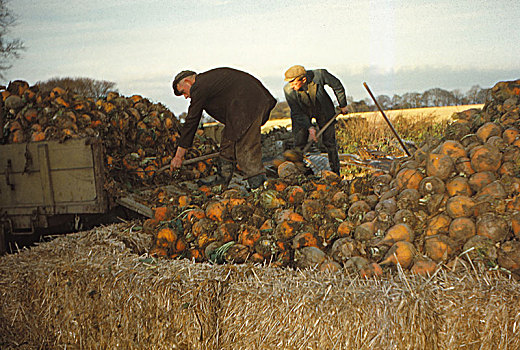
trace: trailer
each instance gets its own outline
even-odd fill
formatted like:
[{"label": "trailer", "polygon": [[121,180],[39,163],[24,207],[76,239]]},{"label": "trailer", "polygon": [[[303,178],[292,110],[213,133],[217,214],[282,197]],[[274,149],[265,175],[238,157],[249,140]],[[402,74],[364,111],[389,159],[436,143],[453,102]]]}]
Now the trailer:
[{"label": "trailer", "polygon": [[[64,141],[50,141],[19,143],[0,145],[0,254],[13,250],[9,243],[31,244],[39,240],[42,236],[75,232],[88,229],[101,224],[109,224],[126,219],[153,217],[153,209],[147,204],[145,199],[153,189],[147,188],[135,188],[115,198],[105,190],[106,170],[104,158],[105,151],[102,140],[95,138],[80,138]],[[168,193],[187,194],[185,188],[190,184],[173,183],[160,187]]]},{"label": "trailer", "polygon": [[70,139],[65,142],[53,141],[35,142],[0,145],[0,217],[0,252],[6,252],[6,240],[8,236],[12,238],[29,237],[51,229],[69,232],[80,229],[82,217],[105,214],[111,209],[109,199],[104,189],[105,176],[103,152],[103,145],[101,140],[93,138]]}]

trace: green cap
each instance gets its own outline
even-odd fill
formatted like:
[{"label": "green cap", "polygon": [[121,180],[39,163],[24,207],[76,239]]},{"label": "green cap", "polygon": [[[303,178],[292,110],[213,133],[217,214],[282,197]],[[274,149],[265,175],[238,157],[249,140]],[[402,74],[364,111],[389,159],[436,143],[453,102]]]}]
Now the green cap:
[{"label": "green cap", "polygon": [[183,79],[189,76],[196,74],[194,71],[189,70],[186,70],[182,71],[176,75],[172,83],[172,87],[175,95],[178,96],[182,95],[181,94],[177,89],[177,84]]},{"label": "green cap", "polygon": [[306,71],[304,67],[300,65],[295,65],[291,67],[285,72],[285,81],[291,81],[297,78],[302,77],[306,75]]}]

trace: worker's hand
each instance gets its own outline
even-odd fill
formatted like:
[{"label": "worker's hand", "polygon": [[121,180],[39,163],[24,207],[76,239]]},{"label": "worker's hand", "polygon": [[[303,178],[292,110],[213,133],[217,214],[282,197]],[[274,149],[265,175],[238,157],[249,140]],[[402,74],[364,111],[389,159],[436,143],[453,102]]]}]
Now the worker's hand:
[{"label": "worker's hand", "polygon": [[316,129],[314,127],[310,127],[308,130],[309,134],[308,141],[311,141],[318,142],[316,135]]},{"label": "worker's hand", "polygon": [[172,158],[170,165],[170,170],[173,171],[180,168],[182,164],[183,160],[182,157],[174,156],[176,157]]},{"label": "worker's hand", "polygon": [[340,108],[341,113],[344,114],[348,114],[348,110],[346,105],[345,107]]},{"label": "worker's hand", "polygon": [[186,154],[186,149],[182,147],[178,146],[175,156],[172,159],[170,165],[170,170],[172,171],[181,167],[184,158],[185,152]]}]

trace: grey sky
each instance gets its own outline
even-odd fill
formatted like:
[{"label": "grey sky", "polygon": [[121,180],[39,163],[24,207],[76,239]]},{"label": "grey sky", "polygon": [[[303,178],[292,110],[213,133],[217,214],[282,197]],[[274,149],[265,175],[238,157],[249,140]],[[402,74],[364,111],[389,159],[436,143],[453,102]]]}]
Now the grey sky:
[{"label": "grey sky", "polygon": [[7,80],[24,79],[31,84],[54,77],[85,77],[114,81],[123,95],[140,94],[170,107],[177,115],[186,110],[188,102],[172,95],[170,85],[174,74],[183,69],[202,71],[221,66],[229,66],[249,72],[262,80],[274,96],[282,100],[283,72],[293,64],[301,64],[308,68],[326,68],[341,79],[350,95],[356,100],[369,97],[362,85],[365,80],[376,95],[423,91],[435,87],[466,92],[473,84],[488,88],[498,81],[520,78],[520,27],[517,23],[520,16],[520,2],[504,0],[488,1],[466,0],[408,1],[364,0],[358,1],[336,0],[307,1],[241,0],[89,0],[65,2],[61,0],[11,0],[8,7],[20,18],[11,35],[24,41],[27,48],[23,55],[6,74]]}]

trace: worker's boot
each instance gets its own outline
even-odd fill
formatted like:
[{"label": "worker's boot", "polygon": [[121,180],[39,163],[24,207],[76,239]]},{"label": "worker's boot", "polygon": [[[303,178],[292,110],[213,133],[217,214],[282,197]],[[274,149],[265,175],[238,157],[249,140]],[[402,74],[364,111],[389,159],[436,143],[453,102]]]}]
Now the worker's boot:
[{"label": "worker's boot", "polygon": [[236,165],[236,163],[231,161],[230,161],[220,158],[219,162],[217,167],[218,169],[216,184],[221,184],[225,186],[226,187],[228,186],[233,176]]},{"label": "worker's boot", "polygon": [[265,174],[262,173],[251,177],[247,179],[248,184],[251,189],[255,189],[258,188],[264,184],[264,183],[267,179],[265,175]]},{"label": "worker's boot", "polygon": [[338,153],[336,149],[328,149],[327,151],[328,155],[329,165],[332,171],[337,174],[340,175],[340,162]]}]

